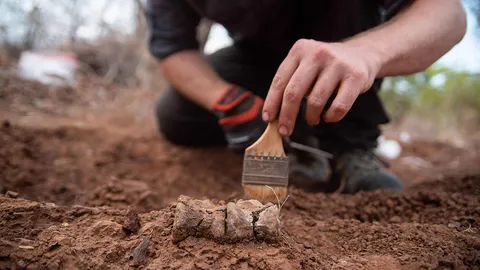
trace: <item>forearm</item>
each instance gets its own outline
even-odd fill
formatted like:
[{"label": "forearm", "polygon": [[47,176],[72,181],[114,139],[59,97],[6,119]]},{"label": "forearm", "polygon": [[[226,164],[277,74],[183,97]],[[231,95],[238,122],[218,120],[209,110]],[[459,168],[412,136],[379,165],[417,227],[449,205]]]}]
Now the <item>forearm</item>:
[{"label": "forearm", "polygon": [[459,42],[465,34],[466,24],[466,18],[464,10],[459,0],[416,0],[388,23],[354,37],[346,42],[369,54],[377,61],[379,69],[376,78],[410,74],[422,71],[427,68]]},{"label": "forearm", "polygon": [[213,104],[221,95],[229,85],[226,81],[219,77],[217,73],[213,69],[201,56],[197,51],[193,50],[183,51],[174,54],[161,61],[160,64],[164,75],[167,80],[181,92],[185,97],[207,109],[211,109]]}]

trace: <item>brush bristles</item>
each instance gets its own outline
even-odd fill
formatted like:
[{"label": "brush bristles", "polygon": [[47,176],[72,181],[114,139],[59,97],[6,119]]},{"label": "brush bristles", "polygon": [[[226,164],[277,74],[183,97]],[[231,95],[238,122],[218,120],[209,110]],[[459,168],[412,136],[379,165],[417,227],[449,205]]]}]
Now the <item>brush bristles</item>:
[{"label": "brush bristles", "polygon": [[288,188],[283,186],[269,186],[263,185],[243,184],[244,191],[250,199],[254,199],[263,202],[271,202],[276,204],[283,201],[287,195],[288,191]]}]

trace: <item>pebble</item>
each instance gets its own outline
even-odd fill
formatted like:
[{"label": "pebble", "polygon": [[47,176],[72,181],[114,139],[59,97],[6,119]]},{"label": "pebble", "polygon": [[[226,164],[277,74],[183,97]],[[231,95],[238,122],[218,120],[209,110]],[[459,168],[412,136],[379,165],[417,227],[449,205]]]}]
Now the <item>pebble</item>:
[{"label": "pebble", "polygon": [[310,244],[304,243],[304,245],[303,245],[305,249],[312,249],[312,246]]},{"label": "pebble", "polygon": [[126,214],[124,218],[123,229],[128,233],[136,233],[140,228],[141,227],[140,220],[138,213],[134,206],[130,205],[127,210]]},{"label": "pebble", "polygon": [[454,221],[452,223],[451,221],[448,225],[449,228],[453,228],[458,229],[462,226],[461,223]]},{"label": "pebble", "polygon": [[330,226],[329,229],[329,231],[334,231],[334,232],[339,230],[340,229],[336,226]]},{"label": "pebble", "polygon": [[390,218],[389,221],[389,222],[394,223],[401,223],[402,221],[402,219],[398,216],[394,216]]},{"label": "pebble", "polygon": [[6,193],[6,197],[13,198],[18,198],[19,194],[19,193],[12,191],[7,191]]}]

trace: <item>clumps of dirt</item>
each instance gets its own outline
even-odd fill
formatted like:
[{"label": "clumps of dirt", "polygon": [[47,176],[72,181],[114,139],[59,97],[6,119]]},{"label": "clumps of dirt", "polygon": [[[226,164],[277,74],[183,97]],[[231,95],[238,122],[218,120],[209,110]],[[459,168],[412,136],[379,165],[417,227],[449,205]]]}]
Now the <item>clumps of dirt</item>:
[{"label": "clumps of dirt", "polygon": [[111,179],[103,183],[99,183],[97,187],[90,191],[83,197],[76,201],[83,200],[83,204],[94,206],[99,206],[108,205],[113,207],[124,208],[128,205],[133,205],[139,208],[143,213],[147,209],[156,209],[164,207],[164,202],[161,196],[146,183],[139,180],[121,179],[111,176]]},{"label": "clumps of dirt", "polygon": [[138,215],[138,213],[134,206],[130,206],[127,208],[127,212],[124,221],[123,225],[123,229],[128,233],[135,233],[139,230],[141,225],[140,223],[140,219]]},{"label": "clumps of dirt", "polygon": [[[309,216],[314,215],[318,220],[333,216],[345,219],[356,219],[362,222],[377,222],[398,223],[411,222],[415,223],[448,224],[453,221],[462,223],[462,227],[466,228],[480,224],[480,194],[479,189],[480,175],[474,175],[461,178],[449,177],[441,181],[425,183],[413,188],[406,194],[396,194],[386,191],[380,191],[361,193],[355,195],[325,194],[308,194],[296,189],[292,189],[291,202],[287,208],[300,210]],[[439,187],[445,187],[442,191]]]},{"label": "clumps of dirt", "polygon": [[67,87],[48,85],[35,81],[26,80],[14,74],[7,74],[0,71],[0,87],[3,91],[0,91],[0,100],[6,104],[10,104],[10,106],[28,105],[40,108],[47,106],[47,102],[49,104],[57,103],[67,105],[77,102],[78,95],[76,95],[74,89],[70,87]]},{"label": "clumps of dirt", "polygon": [[114,90],[119,90],[114,85],[106,83],[99,78],[94,76],[78,76],[76,84],[71,86],[61,86],[44,84],[38,81],[30,80],[26,80],[13,73],[0,72],[0,105],[5,105],[9,107],[11,111],[24,112],[31,112],[33,108],[38,111],[49,114],[64,114],[68,113],[72,106],[81,106],[95,109],[101,106],[99,103],[113,100],[117,94]]},{"label": "clumps of dirt", "polygon": [[480,242],[476,225],[468,230],[440,224],[361,222],[355,219],[342,219],[334,216],[322,219],[298,214],[298,210],[283,208],[282,234],[278,242],[242,242],[223,244],[201,237],[188,237],[175,244],[172,240],[177,209],[175,205],[139,215],[141,226],[136,233],[128,233],[121,227],[129,211],[105,207],[63,207],[48,203],[41,203],[20,199],[8,198],[0,195],[0,269],[22,268],[33,269],[77,269],[120,268],[142,266],[146,269],[244,269],[248,268],[263,269],[445,269],[463,268],[473,269],[480,264]]},{"label": "clumps of dirt", "polygon": [[465,150],[443,142],[435,141],[416,140],[408,143],[402,143],[402,150],[404,155],[423,158],[430,162],[435,166],[447,163],[452,161],[464,154]]},{"label": "clumps of dirt", "polygon": [[[19,193],[21,197],[37,201],[53,202],[60,205],[67,205],[110,206],[124,209],[133,204],[140,213],[165,207],[170,201],[174,201],[180,194],[199,197],[203,196],[227,200],[239,195],[242,187],[233,179],[241,176],[241,158],[222,150],[183,149],[172,146],[158,138],[134,138],[121,136],[117,134],[82,128],[70,127],[62,127],[49,129],[25,127],[7,121],[0,128],[0,192],[5,194],[8,190]],[[205,159],[205,154],[211,158]]]},{"label": "clumps of dirt", "polygon": [[264,205],[256,200],[240,200],[236,202],[230,202],[225,205],[224,203],[219,205],[214,204],[209,200],[195,200],[185,196],[181,196],[178,200],[172,234],[173,242],[177,243],[190,236],[201,237],[214,240],[221,243],[228,243],[257,241],[278,242],[279,234],[279,210],[277,206],[270,203]]},{"label": "clumps of dirt", "polygon": [[45,164],[45,158],[42,154],[39,143],[33,134],[25,134],[12,126],[10,122],[6,121],[2,123],[0,130],[0,179],[2,180],[0,184],[0,192],[5,193],[8,189],[17,190],[21,187],[31,187],[46,180],[42,177]]},{"label": "clumps of dirt", "polygon": [[132,267],[144,265],[145,269],[209,269],[216,268],[225,269],[246,268],[299,268],[300,258],[295,258],[284,244],[279,243],[272,245],[263,242],[251,243],[253,242],[220,245],[213,241],[203,238],[189,237],[177,244],[172,243],[172,235],[175,213],[175,205],[158,211],[153,211],[139,215],[141,225],[137,233],[127,233],[122,227],[122,222],[128,214],[128,210],[120,210],[108,207],[63,207],[45,203],[39,203],[21,199],[11,199],[0,195],[0,265],[0,270],[21,267],[29,269],[104,269]]},{"label": "clumps of dirt", "polygon": [[[266,238],[254,229],[262,225],[261,217],[267,210],[245,214],[244,209],[236,204],[228,210],[228,204],[220,200],[241,202],[241,158],[221,149],[191,149],[173,146],[155,136],[118,134],[106,130],[55,126],[35,128],[6,123],[0,129],[0,191],[6,196],[0,195],[0,269],[120,269],[138,267],[144,269],[393,269],[475,269],[480,263],[480,240],[479,235],[480,213],[480,174],[470,170],[453,170],[449,160],[437,159],[438,166],[451,171],[441,177],[394,162],[392,170],[404,173],[407,188],[404,194],[395,194],[385,191],[369,192],[352,195],[330,194],[312,194],[291,187],[289,200],[282,209],[282,231],[273,242],[254,240]],[[208,198],[213,208],[205,207],[187,217],[194,217],[202,225],[181,241],[174,243],[175,219],[183,205],[169,204],[182,194],[201,200]],[[213,236],[237,232],[245,224],[250,240],[239,241],[238,233],[234,241],[220,241]],[[473,158],[460,159],[464,168],[478,168],[478,162]],[[432,149],[421,153],[427,155],[441,153],[446,155],[453,150]],[[211,231],[214,222],[224,225],[223,229]],[[246,217],[233,220],[241,220],[227,225],[228,217]],[[273,213],[267,226],[279,221]],[[196,218],[200,214],[205,217],[201,221]],[[411,180],[408,173],[418,178]],[[424,155],[425,160],[435,160]],[[223,207],[221,211],[211,211]]]}]

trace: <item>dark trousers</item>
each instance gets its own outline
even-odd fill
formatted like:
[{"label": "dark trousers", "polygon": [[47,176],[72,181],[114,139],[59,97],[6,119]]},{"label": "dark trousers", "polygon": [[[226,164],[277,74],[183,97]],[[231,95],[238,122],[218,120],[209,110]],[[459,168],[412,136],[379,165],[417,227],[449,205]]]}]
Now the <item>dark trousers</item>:
[{"label": "dark trousers", "polygon": [[[321,149],[334,153],[352,148],[371,148],[376,146],[376,140],[380,133],[379,125],[387,123],[388,118],[377,94],[380,88],[381,80],[377,80],[369,91],[359,96],[355,103],[344,119],[337,123],[321,123],[314,127],[308,126],[304,120],[304,102],[291,140],[302,142],[305,137],[310,135],[317,139]],[[177,144],[195,146],[206,146],[225,143],[223,132],[219,126],[214,115],[183,97],[175,88],[169,87],[161,94],[156,107],[156,114],[160,131],[170,141]],[[207,60],[224,80],[241,86],[253,92],[257,95],[265,98],[273,77],[278,67],[288,52],[274,53],[258,44],[238,44],[220,50],[211,55],[205,56]],[[309,6],[301,6],[295,31],[299,35],[293,38],[290,45],[298,38],[312,38],[316,40],[331,41],[340,40],[373,27],[379,23],[377,14],[372,13],[372,9],[364,8],[370,1],[353,1],[357,6],[346,9],[332,0],[329,12],[324,12],[323,16],[330,16],[331,25],[326,26],[313,23],[318,15],[318,10]],[[323,1],[309,1],[314,4]]]}]

